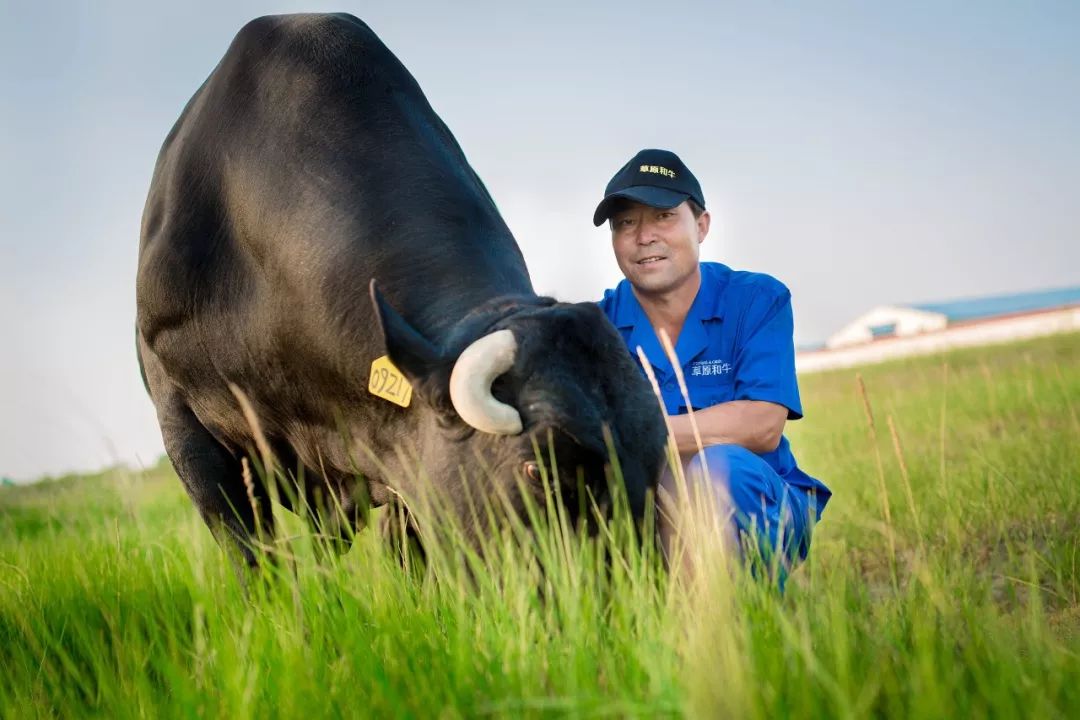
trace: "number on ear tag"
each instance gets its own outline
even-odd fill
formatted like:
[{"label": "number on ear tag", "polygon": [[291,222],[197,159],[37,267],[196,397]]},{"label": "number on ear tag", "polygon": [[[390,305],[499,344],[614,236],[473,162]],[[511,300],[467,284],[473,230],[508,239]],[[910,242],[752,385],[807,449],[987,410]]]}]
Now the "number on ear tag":
[{"label": "number on ear tag", "polygon": [[401,371],[384,355],[372,362],[369,382],[369,393],[403,407],[408,407],[411,401],[412,391],[411,386]]}]

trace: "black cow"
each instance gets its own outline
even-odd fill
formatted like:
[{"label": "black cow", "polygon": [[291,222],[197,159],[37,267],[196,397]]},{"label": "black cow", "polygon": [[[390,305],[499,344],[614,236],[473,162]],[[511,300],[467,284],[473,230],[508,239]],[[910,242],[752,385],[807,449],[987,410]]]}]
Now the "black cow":
[{"label": "black cow", "polygon": [[[580,477],[599,496],[605,491],[605,425],[619,458],[631,509],[640,515],[663,453],[664,427],[658,406],[615,331],[594,304],[564,304],[535,294],[522,255],[488,192],[408,71],[364,23],[347,14],[262,17],[242,27],[219,64],[186,106],[160,151],[143,218],[137,284],[137,345],[145,382],[157,410],[166,450],[196,507],[220,539],[232,536],[249,565],[260,556],[249,547],[258,515],[267,530],[269,490],[254,472],[253,504],[241,468],[256,439],[233,388],[247,397],[280,466],[304,477],[302,500],[338,506],[351,518],[368,508],[438,488],[463,520],[471,503],[500,494],[519,510],[522,489],[543,499],[533,442],[556,452],[562,479]],[[372,362],[387,354],[414,388],[410,406],[401,407],[368,392]]]}]

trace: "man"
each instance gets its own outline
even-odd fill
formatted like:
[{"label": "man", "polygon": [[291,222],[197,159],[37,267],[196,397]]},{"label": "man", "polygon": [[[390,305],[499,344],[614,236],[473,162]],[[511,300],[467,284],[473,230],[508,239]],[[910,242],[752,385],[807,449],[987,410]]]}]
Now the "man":
[{"label": "man", "polygon": [[[737,533],[754,538],[766,560],[779,560],[781,583],[788,567],[807,555],[813,522],[819,517],[832,494],[824,484],[799,469],[783,432],[786,421],[803,417],[794,365],[793,320],[789,290],[769,275],[733,270],[719,263],[699,262],[699,248],[709,232],[710,218],[699,183],[677,155],[666,150],[646,149],[636,155],[613,176],[593,217],[596,227],[609,220],[614,255],[626,279],[606,292],[600,306],[622,335],[636,361],[639,346],[655,372],[675,443],[687,469],[686,479],[691,486],[702,483],[725,505]],[[699,446],[676,375],[660,341],[661,330],[670,338],[684,375],[701,442]],[[670,516],[661,519],[661,535],[667,545],[673,533]],[[660,483],[669,496],[675,491],[670,473]]]}]

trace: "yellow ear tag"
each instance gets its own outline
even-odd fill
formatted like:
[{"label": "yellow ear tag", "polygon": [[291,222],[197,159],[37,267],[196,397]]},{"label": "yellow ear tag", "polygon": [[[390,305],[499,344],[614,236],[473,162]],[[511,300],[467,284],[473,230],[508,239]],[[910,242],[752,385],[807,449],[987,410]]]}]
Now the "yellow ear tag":
[{"label": "yellow ear tag", "polygon": [[412,393],[411,386],[401,371],[384,355],[372,362],[369,381],[369,393],[403,407],[408,407],[411,401]]}]

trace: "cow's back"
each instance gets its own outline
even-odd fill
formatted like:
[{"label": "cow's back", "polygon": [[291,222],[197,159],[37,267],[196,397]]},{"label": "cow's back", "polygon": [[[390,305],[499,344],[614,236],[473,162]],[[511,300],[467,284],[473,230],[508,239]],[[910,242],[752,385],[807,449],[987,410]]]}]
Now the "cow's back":
[{"label": "cow's back", "polygon": [[[138,282],[139,326],[148,343],[169,352],[169,332],[196,324],[199,342],[216,348],[241,339],[251,354],[287,350],[325,355],[344,352],[351,342],[367,342],[376,329],[366,291],[370,278],[376,278],[387,297],[420,329],[437,341],[466,311],[494,295],[532,292],[524,262],[493,202],[445,126],[433,112],[413,78],[366,25],[348,15],[260,17],[241,29],[222,61],[189,103],[162,148],[144,215]],[[190,337],[182,338],[182,353],[190,354]]]},{"label": "cow's back", "polygon": [[371,278],[422,333],[438,343],[469,310],[493,297],[533,292],[521,255],[485,188],[407,70],[364,23],[346,14],[262,17],[244,26],[217,67],[189,103],[162,147],[144,214],[137,291],[139,329],[143,343],[184,391],[202,421],[226,435],[236,432],[227,382],[257,388],[260,410],[284,427],[329,405],[323,394],[333,388],[333,405],[371,402],[366,393],[366,368],[381,351],[372,341],[379,333],[366,291]]}]

